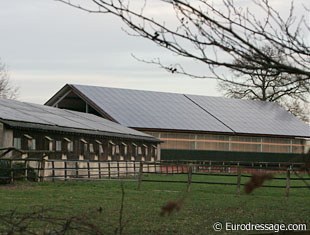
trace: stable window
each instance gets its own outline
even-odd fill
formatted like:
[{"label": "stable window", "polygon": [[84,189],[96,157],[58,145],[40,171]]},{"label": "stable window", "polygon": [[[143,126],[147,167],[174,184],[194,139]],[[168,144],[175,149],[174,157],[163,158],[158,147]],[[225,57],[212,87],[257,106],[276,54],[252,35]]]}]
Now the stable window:
[{"label": "stable window", "polygon": [[36,148],[36,139],[31,139],[33,140],[29,140],[29,144],[28,145],[30,150],[35,150]]},{"label": "stable window", "polygon": [[96,140],[94,141],[98,144],[98,148],[99,154],[103,154],[104,153],[103,148],[102,142],[98,140]]},{"label": "stable window", "polygon": [[132,143],[132,154],[133,156],[137,156],[137,145],[134,143]]},{"label": "stable window", "polygon": [[88,142],[86,140],[82,139],[80,139],[80,140],[82,144],[82,151],[83,149],[82,153],[84,153],[84,154],[88,152]]},{"label": "stable window", "polygon": [[25,135],[23,136],[27,138],[27,145],[29,150],[35,150],[36,148],[36,140],[34,139],[30,136],[26,134],[24,134]]},{"label": "stable window", "polygon": [[67,143],[67,151],[69,152],[73,152],[74,146],[73,147],[73,142],[69,139],[68,138],[64,138],[64,139]]},{"label": "stable window", "polygon": [[123,149],[123,155],[127,155],[128,150],[127,143],[126,145],[123,141],[122,143]]},{"label": "stable window", "polygon": [[141,155],[142,153],[142,149],[140,145],[138,148],[138,155]]},{"label": "stable window", "polygon": [[73,142],[71,141],[72,142],[68,142],[68,150],[69,152],[73,152],[74,146],[73,147]]},{"label": "stable window", "polygon": [[15,147],[17,149],[21,149],[21,138],[14,138],[13,141],[13,147]]},{"label": "stable window", "polygon": [[56,141],[56,145],[55,148],[56,146],[56,151],[62,151],[62,142],[58,140]]},{"label": "stable window", "polygon": [[103,147],[101,143],[99,146],[99,153],[102,154],[104,153]]},{"label": "stable window", "polygon": [[120,147],[121,146],[117,145],[115,147],[115,152],[116,154],[120,154]]},{"label": "stable window", "polygon": [[154,157],[154,159],[157,155],[157,146],[153,145],[152,146],[152,157]]},{"label": "stable window", "polygon": [[111,147],[111,155],[114,156],[116,152],[116,147],[114,142],[110,141],[109,142],[109,143]]},{"label": "stable window", "polygon": [[49,151],[52,151],[53,149],[53,139],[48,136],[45,136],[45,138],[47,142],[47,147]]},{"label": "stable window", "polygon": [[94,146],[91,142],[89,145],[89,149],[90,153],[94,153]]},{"label": "stable window", "polygon": [[148,154],[148,146],[144,144],[143,143],[144,151],[144,155],[147,156]]}]

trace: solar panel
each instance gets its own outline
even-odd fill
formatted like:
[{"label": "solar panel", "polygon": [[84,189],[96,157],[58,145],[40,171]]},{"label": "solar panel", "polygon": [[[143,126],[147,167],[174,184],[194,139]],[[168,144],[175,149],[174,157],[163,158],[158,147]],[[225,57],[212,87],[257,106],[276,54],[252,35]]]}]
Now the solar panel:
[{"label": "solar panel", "polygon": [[[14,100],[0,99],[0,119],[5,120],[12,121],[16,121],[26,123],[38,124],[43,125],[50,126],[80,129],[120,134],[143,137],[150,139],[152,137],[146,134],[129,128],[113,122],[107,120],[91,114],[77,112],[61,109],[54,108],[47,106],[15,101]],[[153,138],[154,142],[157,139]]]},{"label": "solar panel", "polygon": [[115,120],[123,125],[131,127],[148,128],[153,128],[185,130],[191,130],[217,132],[233,132],[220,122],[200,108],[192,103],[191,101],[181,94],[166,93],[160,92],[152,92],[121,89],[115,89],[98,87],[74,85],[74,87],[90,100],[115,119]]},{"label": "solar panel", "polygon": [[302,136],[310,136],[310,127],[286,111],[277,104],[269,102],[225,98],[221,97],[211,97],[191,95],[187,95],[188,98],[207,111],[211,113],[232,129],[237,133],[248,134],[260,134],[279,135]]},{"label": "solar panel", "polygon": [[117,121],[123,125],[136,128],[200,131],[246,134],[253,134],[293,136],[310,137],[310,127],[274,103],[266,102],[203,96],[158,92],[110,88],[80,85],[69,85],[80,92],[89,102],[94,104]]}]

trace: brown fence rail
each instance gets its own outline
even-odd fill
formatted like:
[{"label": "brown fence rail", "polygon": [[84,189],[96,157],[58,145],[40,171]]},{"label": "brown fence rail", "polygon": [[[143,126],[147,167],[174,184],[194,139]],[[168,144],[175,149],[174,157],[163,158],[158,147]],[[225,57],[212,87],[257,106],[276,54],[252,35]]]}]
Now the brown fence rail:
[{"label": "brown fence rail", "polygon": [[[236,186],[238,194],[240,191],[240,187],[244,185],[241,179],[248,178],[254,173],[285,174],[287,177],[273,177],[274,180],[286,181],[283,185],[267,185],[263,187],[285,188],[287,196],[291,188],[309,188],[309,174],[305,174],[307,171],[302,163],[279,163],[222,162],[211,161],[205,162],[166,161],[150,162],[122,161],[102,161],[80,160],[62,160],[40,159],[23,158],[17,159],[2,159],[0,161],[0,181],[9,183],[20,179],[37,181],[74,180],[108,180],[117,179],[134,180],[138,182],[138,188],[140,188],[142,182],[183,183],[187,184],[189,190],[191,184],[206,184],[229,185]],[[206,180],[193,180],[193,176],[204,177],[233,177],[237,180],[233,182],[215,182]],[[173,180],[153,179],[144,175],[187,175],[187,180]],[[304,185],[291,185],[291,181],[303,181]],[[291,177],[292,173],[299,177]]]}]

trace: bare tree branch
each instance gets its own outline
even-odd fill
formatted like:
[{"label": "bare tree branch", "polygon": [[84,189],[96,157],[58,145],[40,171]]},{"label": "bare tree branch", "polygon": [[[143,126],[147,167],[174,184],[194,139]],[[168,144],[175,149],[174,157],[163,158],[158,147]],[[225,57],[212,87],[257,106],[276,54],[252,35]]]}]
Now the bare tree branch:
[{"label": "bare tree branch", "polygon": [[11,99],[16,99],[18,95],[18,89],[17,87],[13,87],[10,82],[10,77],[5,64],[0,61],[0,98]]},{"label": "bare tree branch", "polygon": [[[259,70],[254,74],[244,74],[239,72],[231,71],[234,76],[221,80],[218,85],[221,92],[228,97],[257,100],[276,102],[292,113],[296,116],[309,123],[309,106],[310,81],[303,76],[297,75],[291,75],[291,76],[280,74],[276,76],[269,76],[269,73],[273,74],[273,70]],[[265,46],[260,50],[263,51],[275,60],[284,60],[282,52],[268,46]],[[240,58],[235,61],[235,63],[245,64],[249,64],[253,62]],[[257,57],[257,54],[253,52],[252,58]]]},{"label": "bare tree branch", "polygon": [[[83,1],[83,5],[78,4],[78,0],[55,0],[90,13],[107,13],[120,17],[125,24],[137,35],[152,41],[156,44],[176,54],[196,61],[209,66],[211,72],[216,72],[222,68],[228,68],[246,74],[254,74],[259,70],[272,69],[272,73],[268,72],[268,76],[275,76],[279,74],[301,75],[310,80],[310,46],[306,36],[310,31],[306,16],[310,12],[305,6],[303,15],[295,15],[293,2],[286,17],[281,16],[279,12],[271,6],[268,0],[253,0],[256,10],[254,15],[253,8],[237,7],[237,1],[231,0],[223,0],[221,5],[202,0],[191,1],[183,0],[156,0],[164,4],[163,7],[171,7],[173,11],[170,16],[174,24],[169,24],[161,19],[156,18],[146,10],[147,5],[152,3],[144,1],[139,11],[134,2],[115,0],[95,0]],[[282,51],[286,58],[283,62],[272,59],[265,52],[260,49],[266,43],[277,49]],[[237,57],[254,62],[249,65],[237,64],[233,62]],[[205,77],[182,69],[177,72],[195,77]],[[259,58],[252,58],[252,52],[258,54]],[[262,13],[262,17],[257,17],[256,11]],[[175,67],[171,72],[175,71]]]}]

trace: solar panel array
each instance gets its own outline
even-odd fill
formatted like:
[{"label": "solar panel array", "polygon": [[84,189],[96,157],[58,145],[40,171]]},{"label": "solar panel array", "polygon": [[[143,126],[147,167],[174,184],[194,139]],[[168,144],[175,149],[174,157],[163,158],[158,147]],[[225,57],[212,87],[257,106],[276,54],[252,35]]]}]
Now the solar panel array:
[{"label": "solar panel array", "polygon": [[265,134],[274,135],[297,136],[310,136],[310,127],[279,106],[277,103],[268,102],[235,99],[230,99],[219,97],[209,97],[203,96],[187,95],[188,98],[207,111],[211,113],[232,129],[237,133],[248,134]]},{"label": "solar panel array", "polygon": [[289,113],[284,110],[277,104],[268,102],[233,99],[218,97],[212,97],[158,92],[111,88],[80,85],[68,85],[86,98],[88,102],[94,104],[122,125],[137,128],[166,129],[171,130],[198,131],[246,134],[280,135],[283,136],[291,136],[310,137],[310,127]]},{"label": "solar panel array", "polygon": [[182,94],[175,94],[159,92],[154,92],[120,89],[115,89],[96,87],[75,85],[75,87],[94,103],[124,126],[144,128],[164,129],[185,130],[223,132],[231,132],[231,130],[199,107],[193,103]]},{"label": "solar panel array", "polygon": [[146,138],[151,139],[152,137],[148,135],[143,133],[121,125],[99,117],[91,114],[82,113],[68,110],[60,109],[42,105],[33,104],[11,100],[4,99],[0,99],[0,120],[14,121],[26,123],[36,124],[40,125],[40,127],[44,126],[48,127],[49,130],[51,126],[57,127],[72,128],[76,129],[100,132],[111,133],[111,135],[116,134],[120,134],[128,136],[137,136]]}]

